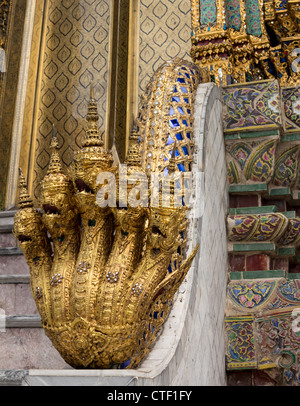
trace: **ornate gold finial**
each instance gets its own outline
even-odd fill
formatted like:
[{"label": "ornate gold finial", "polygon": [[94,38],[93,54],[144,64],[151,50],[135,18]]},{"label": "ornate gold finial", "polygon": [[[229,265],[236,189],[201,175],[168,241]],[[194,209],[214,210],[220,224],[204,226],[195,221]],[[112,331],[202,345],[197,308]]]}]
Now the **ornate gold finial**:
[{"label": "ornate gold finial", "polygon": [[19,194],[18,205],[20,209],[29,208],[29,207],[32,208],[33,206],[33,202],[28,192],[27,185],[25,178],[21,169],[20,167],[19,169]]},{"label": "ornate gold finial", "polygon": [[57,138],[54,123],[52,126],[52,138],[51,142],[50,147],[52,151],[49,165],[48,169],[47,174],[63,174],[62,166],[61,163],[58,152],[57,153],[58,147],[58,140]]},{"label": "ornate gold finial", "polygon": [[168,169],[169,174],[171,174],[175,173],[176,169],[176,161],[175,157],[177,145],[177,141],[175,141],[171,157],[169,160]]},{"label": "ornate gold finial", "polygon": [[140,167],[141,165],[141,156],[138,143],[139,141],[139,134],[137,129],[135,125],[131,132],[129,139],[129,146],[125,163],[131,166],[136,166]]},{"label": "ornate gold finial", "polygon": [[62,164],[58,152],[58,140],[57,138],[54,124],[53,123],[52,132],[52,137],[50,145],[51,151],[52,149],[51,155],[50,162],[48,167],[47,174],[41,182],[41,190],[50,189],[54,191],[58,187],[69,187],[70,182],[69,178],[65,175],[62,168]]},{"label": "ornate gold finial", "polygon": [[168,207],[168,209],[176,207],[175,206],[176,197],[175,194],[176,172],[179,173],[176,169],[176,155],[177,141],[175,141],[174,144],[170,159],[166,168],[167,170],[168,182],[164,181],[163,181],[162,185],[161,196],[161,203],[162,207],[166,207],[166,203]]},{"label": "ornate gold finial", "polygon": [[83,147],[92,146],[98,146],[102,147],[104,144],[102,138],[103,134],[100,135],[99,129],[97,123],[99,118],[97,106],[97,103],[95,99],[95,95],[93,83],[91,83],[90,90],[90,99],[88,103],[88,113],[86,118],[87,124],[86,133],[85,138],[82,144]]}]

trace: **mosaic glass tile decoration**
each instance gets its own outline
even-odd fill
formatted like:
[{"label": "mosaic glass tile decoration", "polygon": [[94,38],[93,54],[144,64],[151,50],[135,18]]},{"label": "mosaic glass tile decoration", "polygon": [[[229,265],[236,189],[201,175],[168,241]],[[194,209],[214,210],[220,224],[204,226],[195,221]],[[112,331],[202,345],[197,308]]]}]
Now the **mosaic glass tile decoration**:
[{"label": "mosaic glass tile decoration", "polygon": [[241,24],[242,22],[240,10],[240,2],[237,0],[226,0],[225,3],[226,17],[226,21],[228,28],[231,28],[237,31],[241,30]]},{"label": "mosaic glass tile decoration", "polygon": [[276,186],[289,187],[293,185],[297,178],[298,173],[298,169],[299,145],[293,145],[279,154],[280,155],[276,158],[274,171],[273,182]]},{"label": "mosaic glass tile decoration", "polygon": [[285,117],[285,130],[288,131],[296,130],[300,131],[300,90],[298,85],[297,87],[283,88],[282,91],[282,99],[284,107]]},{"label": "mosaic glass tile decoration", "polygon": [[251,156],[247,162],[247,165],[245,169],[246,176],[247,180],[251,180],[259,182],[268,182],[271,178],[273,170],[275,153],[275,149],[276,141],[272,140],[264,143],[257,148]]},{"label": "mosaic glass tile decoration", "polygon": [[[236,85],[231,85],[224,88],[224,131],[246,131],[250,129],[276,127],[281,124],[281,120],[278,105],[279,102],[278,95],[279,90],[277,81],[268,81],[254,82],[248,84]],[[269,103],[271,99],[273,103]]]},{"label": "mosaic glass tile decoration", "polygon": [[261,317],[256,320],[257,337],[256,341],[259,348],[257,356],[259,366],[264,368],[278,366],[281,371],[281,384],[285,386],[299,386],[300,382],[300,366],[298,360],[298,355],[300,347],[300,341],[299,328],[295,327],[295,323],[298,313],[288,312],[275,313],[269,316]]},{"label": "mosaic glass tile decoration", "polygon": [[230,282],[228,286],[225,323],[226,339],[226,364],[227,370],[252,369],[261,369],[274,375],[282,386],[300,386],[300,367],[299,362],[300,340],[300,281],[283,278],[268,279],[244,280]]},{"label": "mosaic glass tile decoration", "polygon": [[272,214],[249,215],[232,215],[228,217],[228,240],[233,242],[242,241],[262,242],[263,241],[276,241],[282,236],[285,231],[289,221],[282,213],[270,213]]},{"label": "mosaic glass tile decoration", "polygon": [[[175,153],[176,163],[180,172],[187,172],[191,169],[192,157],[192,153],[194,144],[192,140],[193,130],[193,112],[194,90],[198,87],[199,73],[196,66],[186,61],[176,58],[174,66],[171,71],[170,64],[167,62],[160,67],[155,74],[156,81],[148,85],[144,101],[141,106],[137,121],[137,125],[141,131],[140,144],[141,149],[145,143],[148,143],[147,151],[144,155],[146,169],[149,170],[157,164],[157,168],[161,171],[168,173],[167,167],[176,141]],[[169,118],[160,121],[160,114],[166,110]],[[158,133],[166,134],[161,137],[162,142],[157,146]],[[154,100],[152,109],[149,109],[149,105],[148,100]],[[171,79],[167,87],[168,74]]]},{"label": "mosaic glass tile decoration", "polygon": [[246,0],[245,4],[246,18],[247,30],[248,34],[253,35],[259,38],[262,34],[262,30],[260,18],[260,15],[259,0]]},{"label": "mosaic glass tile decoration", "polygon": [[261,280],[255,281],[247,281],[232,283],[229,284],[228,289],[228,294],[230,298],[236,306],[251,309],[257,308],[262,306],[270,297],[276,285],[275,281],[269,280]]},{"label": "mosaic glass tile decoration", "polygon": [[244,369],[255,368],[257,364],[255,350],[253,331],[253,322],[251,317],[239,318],[226,318],[225,323],[226,327],[227,349],[226,359],[227,369]]},{"label": "mosaic glass tile decoration", "polygon": [[202,25],[207,25],[214,24],[216,23],[217,15],[217,10],[215,1],[205,0],[201,0],[200,2],[201,8],[201,12],[200,21]]}]

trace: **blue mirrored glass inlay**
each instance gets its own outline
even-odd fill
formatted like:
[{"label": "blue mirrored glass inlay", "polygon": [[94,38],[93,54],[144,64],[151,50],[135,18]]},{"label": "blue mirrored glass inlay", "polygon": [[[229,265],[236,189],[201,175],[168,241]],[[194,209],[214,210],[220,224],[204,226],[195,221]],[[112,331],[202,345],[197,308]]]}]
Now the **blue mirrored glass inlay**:
[{"label": "blue mirrored glass inlay", "polygon": [[169,172],[168,168],[164,168],[164,177],[167,177]]},{"label": "blue mirrored glass inlay", "polygon": [[174,111],[173,107],[171,107],[170,110],[169,115],[171,115],[175,114]]},{"label": "blue mirrored glass inlay", "polygon": [[184,93],[188,93],[187,88],[182,86],[181,89],[182,92]]},{"label": "blue mirrored glass inlay", "polygon": [[179,102],[180,102],[180,97],[176,96],[173,96],[172,99],[172,101]]},{"label": "blue mirrored glass inlay", "polygon": [[174,93],[177,93],[178,91],[176,85],[174,88]]},{"label": "blue mirrored glass inlay", "polygon": [[188,105],[189,103],[189,99],[188,98],[184,98],[184,100]]},{"label": "blue mirrored glass inlay", "polygon": [[186,120],[183,120],[183,124],[187,127],[188,127],[188,124]]},{"label": "blue mirrored glass inlay", "polygon": [[189,153],[187,147],[183,146],[182,149],[185,155],[189,155]]},{"label": "blue mirrored glass inlay", "polygon": [[187,113],[190,114],[191,114],[191,110],[189,109],[187,109]]},{"label": "blue mirrored glass inlay", "polygon": [[190,75],[187,73],[184,74],[189,78],[190,78]]},{"label": "blue mirrored glass inlay", "polygon": [[120,365],[120,369],[124,369],[128,367],[126,366],[129,366],[131,362],[131,359],[130,359],[126,361]]},{"label": "blue mirrored glass inlay", "polygon": [[[178,151],[175,149],[175,157],[179,156],[180,155]],[[173,156],[173,150],[172,150],[168,152],[171,154],[169,155]]]},{"label": "blue mirrored glass inlay", "polygon": [[171,263],[168,267],[168,272],[171,273],[172,273],[172,268]]},{"label": "blue mirrored glass inlay", "polygon": [[178,107],[178,111],[180,114],[184,114],[184,111],[182,107]]},{"label": "blue mirrored glass inlay", "polygon": [[180,126],[178,120],[176,119],[171,120],[169,121],[172,128],[179,127]]},{"label": "blue mirrored glass inlay", "polygon": [[184,165],[180,163],[181,164],[177,164],[179,170],[183,172],[185,172],[186,171]]},{"label": "blue mirrored glass inlay", "polygon": [[191,139],[191,136],[189,132],[187,133],[186,134],[187,138]]},{"label": "blue mirrored glass inlay", "polygon": [[174,141],[171,136],[168,136],[167,145],[169,145],[173,143],[174,143]]},{"label": "blue mirrored glass inlay", "polygon": [[183,78],[177,78],[177,81],[180,83],[185,83],[185,79]]},{"label": "blue mirrored glass inlay", "polygon": [[177,140],[180,140],[178,141],[183,140],[183,137],[181,133],[177,133],[176,136]]}]

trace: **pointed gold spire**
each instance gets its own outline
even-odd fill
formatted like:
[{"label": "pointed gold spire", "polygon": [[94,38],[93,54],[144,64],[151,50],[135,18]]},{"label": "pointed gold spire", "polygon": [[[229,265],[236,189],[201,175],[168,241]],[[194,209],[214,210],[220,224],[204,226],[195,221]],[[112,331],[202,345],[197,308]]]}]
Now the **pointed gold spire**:
[{"label": "pointed gold spire", "polygon": [[55,191],[56,188],[61,187],[66,187],[70,182],[69,178],[65,174],[63,170],[62,164],[58,152],[58,146],[59,144],[54,125],[53,123],[52,130],[52,137],[50,145],[51,155],[49,164],[46,175],[41,182],[41,191],[47,190],[51,190]]},{"label": "pointed gold spire", "polygon": [[175,156],[177,145],[177,141],[175,141],[171,157],[169,160],[168,166],[168,170],[169,174],[173,174],[176,170],[176,160]]},{"label": "pointed gold spire", "polygon": [[128,165],[133,166],[141,166],[141,156],[139,146],[138,144],[139,140],[139,134],[136,127],[134,126],[131,132],[129,139],[129,145],[126,159],[125,163]]},{"label": "pointed gold spire", "polygon": [[176,184],[181,183],[180,178],[178,179],[180,173],[177,168],[176,163],[176,159],[177,141],[175,141],[173,147],[170,158],[166,166],[167,172],[165,176],[167,179],[163,182],[161,192],[162,192],[161,199],[161,203],[163,207],[175,208],[179,204],[178,199],[179,197]]},{"label": "pointed gold spire", "polygon": [[19,170],[19,192],[18,205],[20,209],[28,208],[32,208],[33,206],[33,202],[28,192],[27,185],[25,178],[21,169],[20,167]]},{"label": "pointed gold spire", "polygon": [[87,123],[87,127],[85,131],[86,133],[85,138],[82,144],[83,147],[94,146],[98,146],[102,147],[104,145],[102,137],[104,136],[100,133],[97,122],[98,122],[99,118],[97,106],[97,103],[95,99],[94,85],[91,82],[90,91],[90,99],[88,103],[88,113],[86,119]]},{"label": "pointed gold spire", "polygon": [[90,98],[91,100],[95,100],[95,95],[93,82],[91,82],[90,89]]},{"label": "pointed gold spire", "polygon": [[50,147],[52,151],[49,165],[47,173],[48,175],[53,174],[58,174],[56,173],[62,174],[63,172],[61,163],[59,155],[57,149],[58,151],[58,140],[57,138],[54,124],[53,123],[52,130],[52,138],[51,142]]}]

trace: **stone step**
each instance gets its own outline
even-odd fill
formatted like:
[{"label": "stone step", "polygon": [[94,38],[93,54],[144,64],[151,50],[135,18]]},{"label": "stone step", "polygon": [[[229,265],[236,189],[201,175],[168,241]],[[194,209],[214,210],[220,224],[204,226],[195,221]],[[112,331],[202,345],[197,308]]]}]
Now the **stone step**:
[{"label": "stone step", "polygon": [[0,212],[0,275],[20,275],[29,274],[29,269],[24,257],[20,249],[18,248],[16,240],[12,233],[14,222],[14,216],[17,211],[7,211],[3,212]]},{"label": "stone step", "polygon": [[0,331],[0,369],[10,369],[8,370],[19,369],[70,369],[71,367],[67,365],[46,335],[44,329],[40,328],[40,319],[36,316],[30,316],[24,317],[14,316],[6,319],[6,326],[5,331]]},{"label": "stone step", "polygon": [[5,328],[41,328],[41,320],[40,316],[36,315],[16,315],[12,316],[6,316],[5,319]]},{"label": "stone step", "polygon": [[23,255],[22,251],[17,247],[0,247],[0,256],[6,256],[19,255]]},{"label": "stone step", "polygon": [[11,232],[9,233],[0,233],[0,248],[13,247],[17,247],[17,241],[13,234]]},{"label": "stone step", "polygon": [[27,264],[24,256],[20,254],[16,254],[18,255],[0,255],[0,275],[22,275],[26,274],[29,275],[29,268]]},{"label": "stone step", "polygon": [[0,275],[0,307],[1,311],[5,313],[5,315],[10,316],[18,315],[22,316],[29,315],[39,315],[31,292],[29,275],[22,275]]},{"label": "stone step", "polygon": [[15,211],[6,211],[0,212],[0,233],[11,233],[13,228],[14,222],[14,215],[15,215],[17,211],[13,210]]},{"label": "stone step", "polygon": [[30,284],[30,278],[29,274],[23,274],[25,275],[19,274],[21,275],[0,275],[0,284]]},{"label": "stone step", "polygon": [[[29,268],[21,251],[18,247],[17,242],[12,233],[15,211],[0,212],[0,368],[4,370],[37,369],[70,369],[53,346],[51,342],[41,327],[41,321],[30,288]],[[0,370],[0,386],[16,385],[20,384],[24,372],[5,371],[2,375]]]}]

